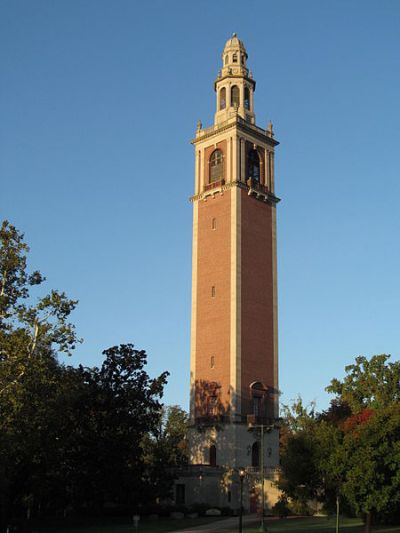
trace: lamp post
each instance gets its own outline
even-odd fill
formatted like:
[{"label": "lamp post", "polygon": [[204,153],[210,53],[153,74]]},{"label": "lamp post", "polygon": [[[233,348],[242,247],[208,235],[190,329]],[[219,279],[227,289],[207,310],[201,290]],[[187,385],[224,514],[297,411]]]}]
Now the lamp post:
[{"label": "lamp post", "polygon": [[340,506],[339,494],[337,494],[336,499],[336,533],[339,533],[339,504]]},{"label": "lamp post", "polygon": [[239,533],[243,533],[243,482],[245,474],[244,468],[239,470],[240,486],[240,501],[239,522]]},{"label": "lamp post", "polygon": [[261,511],[261,518],[260,531],[264,532],[264,514],[265,502],[264,479],[264,426],[265,425],[261,424],[261,455],[260,459],[261,475],[261,496],[262,500]]}]

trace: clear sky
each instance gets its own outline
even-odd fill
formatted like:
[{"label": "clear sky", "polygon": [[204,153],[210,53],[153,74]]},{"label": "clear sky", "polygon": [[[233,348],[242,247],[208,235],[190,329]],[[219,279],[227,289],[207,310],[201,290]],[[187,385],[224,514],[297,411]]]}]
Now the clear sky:
[{"label": "clear sky", "polygon": [[149,352],[149,373],[171,372],[164,400],[188,407],[191,268],[191,205],[188,200],[193,190],[193,149],[190,144],[199,117],[205,126],[211,125],[215,106],[213,82],[220,68],[223,45],[234,31],[244,41],[257,85],[255,99],[256,122],[263,128],[271,118],[280,144],[276,154],[276,190],[282,201],[278,206],[278,243],[280,384],[284,403],[301,394],[306,401],[315,399],[320,410],[329,402],[323,387],[359,354],[391,353],[396,360],[400,352],[399,300],[400,256],[399,244],[400,152],[400,2],[396,0],[215,1],[63,0],[0,0],[0,214],[24,232],[32,250],[30,265],[46,274],[49,288],[59,288],[80,301],[73,318],[84,341],[69,361],[73,364],[100,365],[102,349],[128,341]]}]

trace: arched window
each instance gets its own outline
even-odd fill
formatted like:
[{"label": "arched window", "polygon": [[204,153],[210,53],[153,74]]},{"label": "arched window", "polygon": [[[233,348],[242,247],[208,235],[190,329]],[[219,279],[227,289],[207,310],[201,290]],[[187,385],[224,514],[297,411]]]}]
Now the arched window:
[{"label": "arched window", "polygon": [[215,445],[211,445],[209,449],[209,465],[215,467],[217,464],[216,451],[216,447]]},{"label": "arched window", "polygon": [[229,58],[227,54],[225,57],[225,65],[227,65],[229,60]]},{"label": "arched window", "polygon": [[222,110],[226,108],[226,89],[224,86],[220,91],[220,110]]},{"label": "arched window", "polygon": [[232,58],[232,62],[235,63],[239,62],[238,61],[237,53],[234,53]]},{"label": "arched window", "polygon": [[258,468],[260,464],[260,446],[258,441],[255,441],[252,446],[251,455],[252,467]]},{"label": "arched window", "polygon": [[223,155],[221,151],[217,149],[212,154],[210,158],[210,183],[222,180],[224,171],[223,164]]},{"label": "arched window", "polygon": [[248,177],[254,179],[254,180],[259,182],[260,180],[260,162],[257,150],[253,149],[249,151],[248,158]]},{"label": "arched window", "polygon": [[244,105],[245,109],[250,110],[250,92],[248,87],[245,87],[244,94]]},{"label": "arched window", "polygon": [[244,64],[244,54],[241,54],[241,62],[243,66]]},{"label": "arched window", "polygon": [[240,95],[238,86],[234,85],[231,89],[231,106],[234,107],[239,107],[240,103]]}]

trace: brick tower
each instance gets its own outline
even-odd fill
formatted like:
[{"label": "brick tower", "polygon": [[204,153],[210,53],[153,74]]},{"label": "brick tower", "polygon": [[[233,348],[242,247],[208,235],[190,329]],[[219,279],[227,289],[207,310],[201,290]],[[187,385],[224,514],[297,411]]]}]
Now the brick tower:
[{"label": "brick tower", "polygon": [[[222,66],[214,85],[216,96],[216,111],[213,126],[204,129],[199,121],[193,143],[195,150],[195,192],[191,200],[193,204],[193,251],[191,347],[190,460],[192,473],[198,468],[204,494],[193,494],[188,500],[199,499],[213,504],[237,506],[234,484],[235,472],[242,468],[254,473],[263,466],[267,480],[278,463],[278,431],[273,428],[273,421],[278,415],[277,281],[276,270],[276,205],[279,200],[275,195],[274,180],[274,150],[276,145],[271,122],[265,130],[255,125],[254,96],[256,83],[247,67],[247,52],[235,33],[226,43],[222,56]],[[248,508],[252,505],[257,490],[254,483],[253,490],[248,483]],[[223,477],[226,486],[220,483]]]}]

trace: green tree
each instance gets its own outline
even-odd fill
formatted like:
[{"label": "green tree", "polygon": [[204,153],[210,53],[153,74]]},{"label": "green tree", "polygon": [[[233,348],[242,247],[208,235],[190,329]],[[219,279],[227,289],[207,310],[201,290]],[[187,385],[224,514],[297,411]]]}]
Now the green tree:
[{"label": "green tree", "polygon": [[78,367],[78,372],[84,385],[79,398],[71,414],[76,427],[71,433],[67,446],[67,450],[74,450],[70,456],[71,485],[79,486],[77,497],[88,505],[101,508],[107,500],[133,507],[155,498],[148,479],[142,442],[144,435],[157,429],[162,406],[160,402],[169,372],[164,372],[156,378],[150,378],[144,368],[147,362],[146,352],[142,350],[135,350],[132,344],[125,344],[104,350],[105,360],[100,369]]},{"label": "green tree", "polygon": [[400,361],[393,362],[389,362],[390,355],[383,354],[374,356],[369,360],[363,356],[359,356],[355,359],[355,363],[345,367],[346,375],[342,381],[336,378],[332,380],[326,391],[335,394],[340,403],[348,405],[353,415],[368,407],[375,409],[380,409],[392,404],[400,401]]},{"label": "green tree", "polygon": [[305,407],[300,397],[289,406],[284,406],[281,433],[281,476],[279,485],[286,495],[297,503],[298,508],[306,512],[308,500],[317,498],[320,493],[322,482],[318,471],[316,459],[316,431],[317,425],[315,415],[315,403]]},{"label": "green tree", "polygon": [[346,375],[343,380],[333,379],[327,390],[335,395],[328,410],[316,415],[314,410],[307,411],[301,402],[297,402],[290,412],[286,411],[286,433],[281,453],[282,473],[281,487],[287,495],[298,500],[312,498],[323,500],[329,508],[333,507],[336,497],[340,497],[343,507],[366,515],[365,532],[371,531],[373,516],[387,519],[399,503],[400,481],[398,474],[400,470],[399,457],[400,443],[399,418],[400,362],[389,362],[390,356],[378,355],[371,358],[357,357],[355,363],[346,367]]},{"label": "green tree", "polygon": [[22,508],[30,515],[33,505],[35,487],[40,487],[40,492],[45,492],[49,481],[41,476],[41,457],[47,452],[50,460],[54,446],[52,426],[54,422],[52,399],[60,383],[60,369],[55,356],[61,352],[70,354],[78,341],[74,326],[67,320],[78,302],[67,298],[65,294],[54,290],[35,299],[36,290],[46,279],[37,271],[29,273],[27,269],[27,256],[29,249],[22,234],[7,221],[3,221],[0,228],[0,461],[1,521],[3,525],[10,513],[19,513]]},{"label": "green tree", "polygon": [[132,344],[115,346],[103,352],[105,359],[100,368],[71,367],[58,363],[57,354],[62,353],[70,354],[79,340],[68,317],[78,303],[57,290],[36,298],[36,290],[45,280],[38,271],[29,274],[27,268],[27,255],[29,251],[21,233],[5,220],[0,229],[0,519],[0,529],[4,530],[12,518],[23,520],[45,514],[76,509],[83,505],[100,509],[106,501],[126,505],[131,508],[155,497],[148,476],[142,442],[144,435],[158,430],[162,405],[160,401],[168,372],[152,379],[146,372],[147,354],[142,350],[135,350]]},{"label": "green tree", "polygon": [[76,336],[74,325],[68,321],[69,316],[76,306],[77,301],[68,299],[65,293],[53,290],[49,293],[34,300],[32,293],[33,287],[40,285],[46,280],[39,271],[27,273],[27,255],[29,248],[24,241],[24,236],[7,221],[3,221],[0,231],[0,397],[8,396],[10,402],[18,402],[18,386],[28,369],[41,354],[62,352],[70,354],[80,340]]},{"label": "green tree", "polygon": [[354,364],[345,367],[346,375],[343,380],[333,379],[326,390],[336,395],[336,401],[349,407],[350,413],[343,425],[344,434],[340,454],[345,474],[342,486],[342,492],[356,512],[366,513],[366,532],[371,531],[373,516],[384,517],[398,500],[399,486],[398,474],[400,470],[398,452],[400,445],[400,435],[398,429],[400,402],[400,361],[389,362],[390,355],[374,355],[370,360],[362,356],[357,357]]}]

